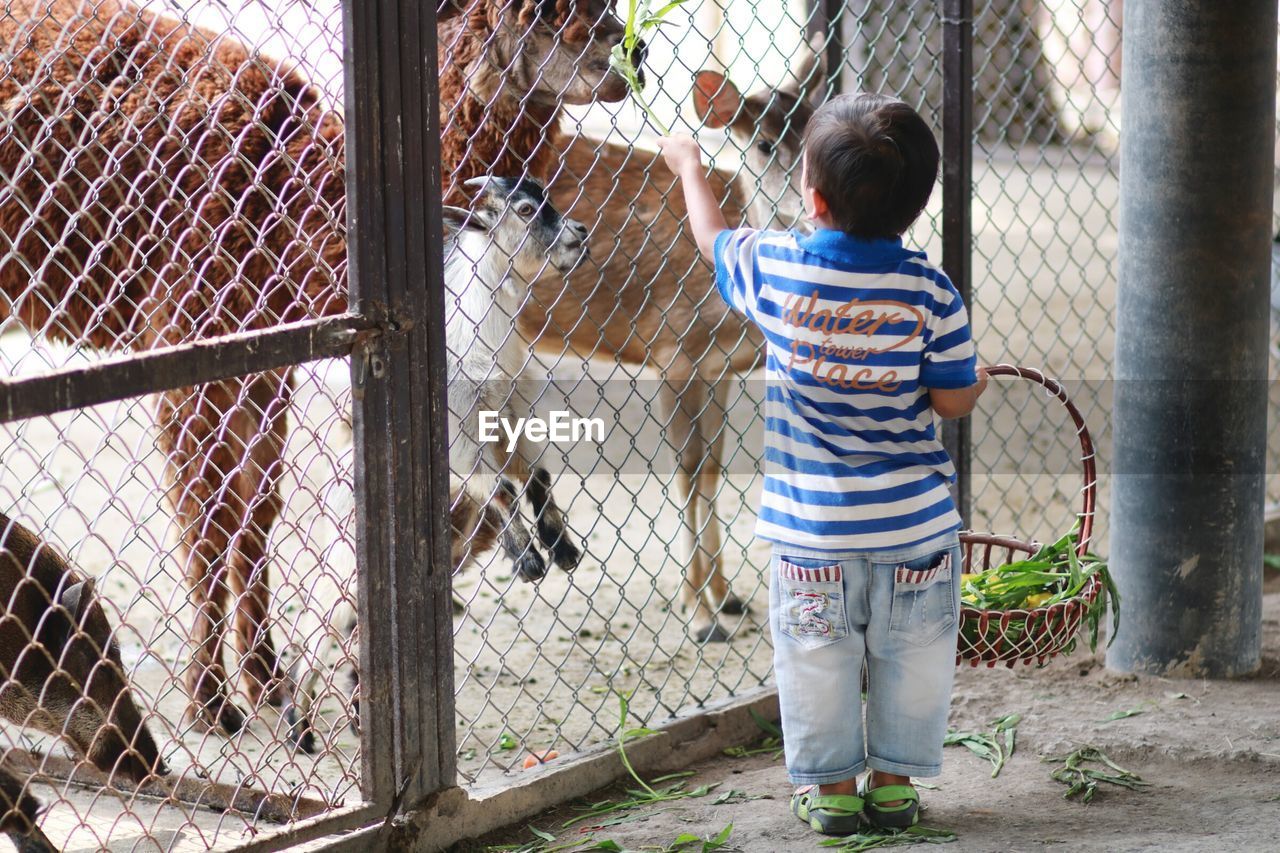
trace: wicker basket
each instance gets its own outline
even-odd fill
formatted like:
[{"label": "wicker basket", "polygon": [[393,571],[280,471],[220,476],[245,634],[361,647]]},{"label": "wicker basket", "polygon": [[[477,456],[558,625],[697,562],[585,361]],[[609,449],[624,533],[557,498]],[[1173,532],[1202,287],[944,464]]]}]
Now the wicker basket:
[{"label": "wicker basket", "polygon": [[[1018,662],[1042,664],[1069,647],[1079,632],[1086,613],[1101,592],[1102,582],[1095,574],[1087,582],[1079,595],[1051,606],[1020,610],[991,611],[962,606],[957,662],[967,661],[975,667],[981,662],[990,667],[1002,662],[1011,667]],[[1084,473],[1083,506],[1079,519],[1078,553],[1082,558],[1087,551],[1095,515],[1097,483],[1094,447],[1083,418],[1059,383],[1036,370],[1009,365],[998,365],[986,369],[989,377],[1016,376],[1040,384],[1067,409],[1076,428],[1081,447],[1081,460]],[[960,534],[964,573],[980,572],[1028,557],[1038,550],[1039,544],[1010,537],[967,531]]]}]

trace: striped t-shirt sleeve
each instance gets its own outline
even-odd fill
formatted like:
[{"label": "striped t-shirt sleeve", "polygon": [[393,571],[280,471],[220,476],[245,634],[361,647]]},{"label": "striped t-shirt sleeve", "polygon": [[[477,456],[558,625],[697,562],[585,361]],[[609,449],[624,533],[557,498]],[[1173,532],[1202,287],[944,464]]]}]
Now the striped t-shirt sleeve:
[{"label": "striped t-shirt sleeve", "polygon": [[[942,299],[936,300],[929,324],[929,338],[925,346],[919,377],[919,384],[924,387],[943,389],[967,388],[977,382],[976,355],[971,335],[966,308],[959,294],[948,280]],[[943,303],[949,296],[949,302]]]},{"label": "striped t-shirt sleeve", "polygon": [[748,228],[720,231],[714,242],[714,253],[717,287],[722,297],[731,308],[749,316],[755,307],[758,290],[758,270],[756,262],[756,248],[758,240],[764,232]]}]

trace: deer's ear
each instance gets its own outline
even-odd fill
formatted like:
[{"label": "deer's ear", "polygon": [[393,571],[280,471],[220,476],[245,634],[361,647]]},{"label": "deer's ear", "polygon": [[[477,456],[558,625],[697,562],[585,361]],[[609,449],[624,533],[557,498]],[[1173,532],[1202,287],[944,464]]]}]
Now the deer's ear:
[{"label": "deer's ear", "polygon": [[795,95],[805,95],[810,102],[816,102],[827,89],[827,38],[822,34],[815,33],[802,43],[800,49],[802,54],[797,64],[789,70],[780,89]]},{"label": "deer's ear", "polygon": [[743,104],[743,98],[738,88],[721,73],[709,70],[703,70],[695,73],[693,95],[695,111],[701,121],[709,128],[722,128],[732,124]]}]

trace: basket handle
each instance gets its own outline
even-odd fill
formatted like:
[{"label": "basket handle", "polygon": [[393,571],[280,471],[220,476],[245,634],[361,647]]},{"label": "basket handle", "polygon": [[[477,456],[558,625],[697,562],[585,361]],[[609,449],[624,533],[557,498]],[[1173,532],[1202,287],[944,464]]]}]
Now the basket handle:
[{"label": "basket handle", "polygon": [[1081,461],[1084,477],[1083,506],[1079,516],[1081,521],[1078,549],[1078,556],[1083,557],[1087,552],[1091,535],[1096,505],[1097,490],[1096,457],[1093,443],[1083,417],[1077,408],[1070,400],[1059,382],[1046,376],[1038,370],[1007,364],[998,364],[984,368],[988,377],[1010,376],[1019,377],[1041,385],[1066,408],[1076,428],[1081,447]]}]

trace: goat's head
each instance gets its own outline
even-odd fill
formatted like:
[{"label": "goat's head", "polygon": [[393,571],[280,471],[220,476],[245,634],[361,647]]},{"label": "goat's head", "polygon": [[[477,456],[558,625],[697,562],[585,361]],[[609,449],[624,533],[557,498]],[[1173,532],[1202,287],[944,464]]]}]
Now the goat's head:
[{"label": "goat's head", "polygon": [[[438,21],[461,18],[460,35],[453,30],[441,31],[453,62],[466,63],[467,89],[486,102],[505,96],[529,104],[556,107],[562,104],[584,104],[596,101],[617,102],[628,96],[628,85],[610,66],[611,51],[624,37],[624,25],[613,12],[613,0],[445,0],[439,11]],[[643,60],[643,45],[632,58],[637,65]],[[471,49],[459,49],[466,40],[471,42]],[[483,42],[476,50],[475,41]]]},{"label": "goat's head", "polygon": [[725,128],[733,142],[743,154],[743,167],[738,171],[737,180],[747,204],[747,214],[751,225],[760,228],[788,228],[798,223],[805,214],[801,192],[802,168],[801,157],[803,133],[815,108],[813,94],[826,90],[825,50],[822,44],[812,44],[804,59],[789,72],[787,81],[776,89],[760,91],[744,96],[729,79],[717,71],[703,70],[695,74],[694,105],[699,119],[710,128]]},{"label": "goat's head", "polygon": [[534,179],[485,176],[465,181],[464,186],[477,192],[470,210],[448,206],[444,208],[445,224],[462,235],[466,234],[486,240],[483,251],[498,253],[516,275],[528,283],[543,273],[548,264],[563,274],[570,273],[588,254],[588,230],[582,223],[563,217],[547,197],[543,185]]}]

